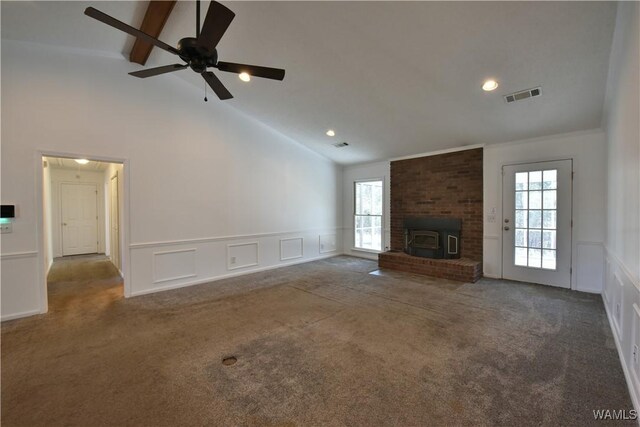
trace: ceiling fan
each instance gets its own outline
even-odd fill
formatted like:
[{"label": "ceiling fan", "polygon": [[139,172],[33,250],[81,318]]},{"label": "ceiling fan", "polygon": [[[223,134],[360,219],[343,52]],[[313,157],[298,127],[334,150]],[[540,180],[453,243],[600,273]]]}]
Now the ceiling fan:
[{"label": "ceiling fan", "polygon": [[208,67],[216,68],[221,71],[236,73],[277,80],[283,80],[286,70],[252,65],[218,61],[218,57],[216,47],[235,16],[234,12],[217,2],[211,1],[201,31],[200,26],[200,0],[196,1],[196,37],[185,37],[178,42],[177,49],[92,7],[87,7],[84,13],[88,16],[154,45],[181,58],[187,64],[175,64],[152,68],[129,73],[130,75],[141,78],[145,78],[176,71],[189,67],[195,72],[202,75],[204,79],[221,100],[233,98],[231,94],[213,72],[207,71]]}]

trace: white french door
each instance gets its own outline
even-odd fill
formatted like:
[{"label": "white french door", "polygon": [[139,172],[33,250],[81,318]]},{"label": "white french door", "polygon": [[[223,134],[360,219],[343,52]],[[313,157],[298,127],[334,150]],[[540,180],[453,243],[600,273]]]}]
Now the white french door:
[{"label": "white french door", "polygon": [[119,228],[119,198],[118,194],[119,188],[119,178],[117,172],[110,180],[110,186],[109,190],[110,192],[109,207],[110,229],[110,254],[112,263],[119,269],[121,269],[120,262]]},{"label": "white french door", "polygon": [[60,197],[62,224],[62,242],[63,256],[92,253],[97,253],[98,228],[97,205],[97,188],[95,184],[78,184],[62,183],[60,189]]},{"label": "white french door", "polygon": [[503,168],[503,277],[507,279],[570,288],[571,284],[572,169],[572,159],[505,166]]}]

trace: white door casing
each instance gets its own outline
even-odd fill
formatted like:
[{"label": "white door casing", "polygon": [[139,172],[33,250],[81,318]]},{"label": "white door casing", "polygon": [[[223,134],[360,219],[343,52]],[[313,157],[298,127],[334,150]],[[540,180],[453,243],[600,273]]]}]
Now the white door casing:
[{"label": "white door casing", "polygon": [[83,184],[61,183],[60,188],[60,198],[62,225],[62,240],[63,256],[92,253],[97,253],[98,249],[98,227],[97,204],[97,186],[94,184]]},{"label": "white door casing", "polygon": [[503,278],[512,280],[556,286],[566,288],[571,288],[572,208],[572,160],[552,161],[503,166],[503,213],[502,217],[503,239]]},{"label": "white door casing", "polygon": [[119,269],[121,269],[120,262],[119,231],[119,204],[118,200],[119,182],[119,178],[117,173],[110,178],[110,186],[109,212],[110,224],[110,255],[112,263]]}]

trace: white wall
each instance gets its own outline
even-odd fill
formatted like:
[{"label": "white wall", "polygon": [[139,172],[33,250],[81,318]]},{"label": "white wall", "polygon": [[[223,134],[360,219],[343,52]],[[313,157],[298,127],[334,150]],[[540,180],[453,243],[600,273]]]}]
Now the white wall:
[{"label": "white wall", "polygon": [[[44,265],[36,188],[39,164],[38,151],[73,154],[89,158],[126,159],[125,203],[129,203],[129,221],[124,225],[130,257],[125,260],[125,294],[134,295],[211,280],[217,278],[327,256],[341,252],[341,226],[342,168],[236,110],[233,105],[242,105],[243,99],[203,102],[201,89],[170,75],[142,80],[127,75],[134,67],[123,59],[47,46],[2,40],[2,198],[16,203],[19,211],[12,234],[2,235],[2,319],[46,310],[43,275],[38,262]],[[229,244],[259,242],[256,254],[254,246],[228,246]],[[234,266],[227,263],[230,257],[237,257]],[[321,238],[326,249],[320,254]],[[282,254],[280,239],[285,239]],[[288,102],[275,97],[274,102]]]},{"label": "white wall", "polygon": [[50,169],[51,205],[51,237],[53,253],[54,258],[63,256],[61,204],[61,194],[60,190],[63,183],[78,183],[95,185],[97,192],[97,203],[98,225],[97,231],[98,253],[105,253],[105,215],[104,192],[104,173],[95,171],[85,171],[80,168],[76,170],[71,169],[51,168],[46,169]]},{"label": "white wall", "polygon": [[608,172],[608,214],[606,244],[606,277],[603,298],[612,327],[615,340],[636,409],[640,409],[638,398],[640,394],[640,361],[634,359],[634,346],[640,346],[640,135],[639,58],[640,44],[639,21],[640,7],[637,2],[619,2],[616,26],[610,60],[604,122],[607,140]]},{"label": "white wall", "polygon": [[[489,277],[502,278],[502,165],[561,159],[573,159],[574,180],[573,185],[572,289],[582,291],[598,293],[602,291],[604,272],[604,246],[606,215],[605,203],[606,197],[606,159],[605,135],[601,130],[552,136],[540,139],[491,145],[486,146],[484,152],[484,227],[483,258],[484,274]],[[494,209],[496,213],[494,223],[487,220]]]},{"label": "white wall", "polygon": [[383,245],[383,250],[387,250],[390,246],[390,161],[379,162],[345,167],[343,173],[344,177],[343,184],[343,198],[342,202],[343,210],[343,217],[342,222],[344,226],[343,241],[344,253],[350,255],[377,260],[377,254],[373,252],[354,249],[354,183],[359,180],[378,179],[383,179],[383,202],[384,206],[383,219],[383,232],[384,238]]}]

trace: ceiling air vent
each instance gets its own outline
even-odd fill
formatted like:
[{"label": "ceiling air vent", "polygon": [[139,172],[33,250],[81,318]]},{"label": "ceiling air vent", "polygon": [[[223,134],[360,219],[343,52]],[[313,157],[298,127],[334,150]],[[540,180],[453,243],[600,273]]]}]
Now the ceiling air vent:
[{"label": "ceiling air vent", "polygon": [[344,142],[340,142],[332,144],[334,147],[339,148],[345,147],[349,145],[347,142],[343,141]]},{"label": "ceiling air vent", "polygon": [[509,94],[504,96],[506,102],[509,103],[522,100],[529,98],[536,97],[541,95],[541,87],[537,87],[535,88],[529,89]]}]

